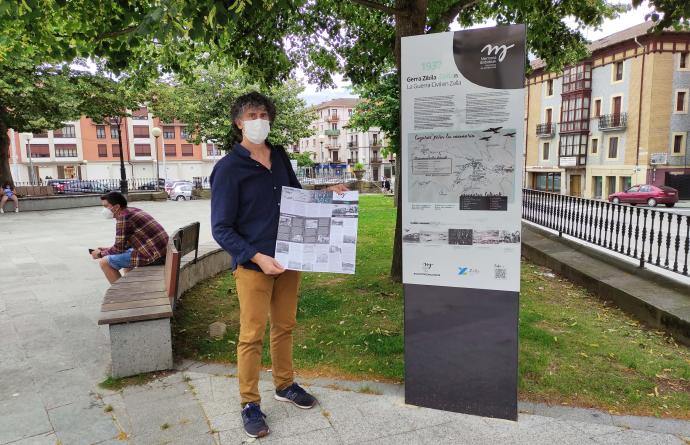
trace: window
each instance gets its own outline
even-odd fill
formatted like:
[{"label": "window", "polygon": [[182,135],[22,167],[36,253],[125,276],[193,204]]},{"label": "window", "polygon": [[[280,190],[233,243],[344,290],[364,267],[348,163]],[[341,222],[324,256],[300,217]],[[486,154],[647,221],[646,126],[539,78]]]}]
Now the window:
[{"label": "window", "polygon": [[546,96],[548,97],[553,96],[553,79],[549,79],[546,83]]},{"label": "window", "polygon": [[75,129],[74,125],[67,125],[59,130],[55,130],[52,135],[56,138],[75,138],[76,136]]},{"label": "window", "polygon": [[619,62],[615,62],[613,66],[613,76],[614,82],[618,82],[623,80],[623,62],[621,61]]},{"label": "window", "polygon": [[587,134],[569,134],[565,135],[561,134],[559,142],[559,152],[561,157],[580,156],[585,156],[587,148],[588,138]]},{"label": "window", "polygon": [[543,144],[543,148],[542,159],[544,160],[548,160],[549,158],[550,143],[546,142]]},{"label": "window", "polygon": [[690,53],[688,52],[683,52],[679,54],[679,68],[682,69],[689,69],[690,67]]},{"label": "window", "polygon": [[681,155],[685,153],[685,134],[674,134],[673,139],[673,141],[672,154],[677,155]]},{"label": "window", "polygon": [[98,144],[98,156],[101,157],[106,157],[108,156],[107,149],[107,145],[105,144]]},{"label": "window", "polygon": [[[216,156],[220,154],[218,146],[217,147],[215,143],[206,143],[207,147],[207,156]],[[300,150],[301,149],[305,147],[300,146]]]},{"label": "window", "polygon": [[135,156],[151,156],[151,145],[149,144],[135,144]]},{"label": "window", "polygon": [[591,153],[595,155],[598,154],[598,140],[597,138],[593,138],[591,142]]},{"label": "window", "polygon": [[644,185],[640,187],[639,191],[642,192],[652,192],[653,190],[651,186],[649,185]]},{"label": "window", "polygon": [[593,194],[595,199],[601,199],[603,194],[602,177],[600,176],[594,176],[592,177],[593,181]]},{"label": "window", "polygon": [[115,157],[120,157],[121,155],[121,153],[120,144],[112,144],[112,155]]},{"label": "window", "polygon": [[373,136],[373,145],[378,145],[378,133],[374,133]]},{"label": "window", "polygon": [[331,129],[334,130],[338,130],[338,128],[337,123],[332,123],[331,125]]},{"label": "window", "polygon": [[96,137],[99,139],[103,139],[106,137],[105,132],[105,126],[101,125],[97,125],[99,126],[96,126]]},{"label": "window", "polygon": [[353,110],[352,109],[348,109],[348,116],[351,117],[353,113]]},{"label": "window", "polygon": [[589,122],[590,102],[589,93],[583,92],[569,95],[569,98],[563,98],[561,112],[560,129],[562,133],[566,132],[585,131],[589,130]]},{"label": "window", "polygon": [[175,127],[165,126],[167,127],[163,127],[163,135],[164,139],[174,139],[175,137]]},{"label": "window", "polygon": [[27,156],[33,158],[50,158],[49,144],[27,144]]},{"label": "window", "polygon": [[77,157],[77,148],[75,144],[55,144],[55,156],[60,158],[67,157]]},{"label": "window", "polygon": [[639,192],[640,188],[639,186],[635,186],[627,189],[627,192],[632,193],[634,193]]},{"label": "window", "polygon": [[563,79],[562,92],[565,93],[591,89],[591,63],[584,63],[579,65],[566,68],[564,71],[562,79]]},{"label": "window", "polygon": [[546,124],[549,125],[552,123],[553,110],[551,108],[547,108],[545,111],[546,115]]},{"label": "window", "polygon": [[677,91],[676,96],[675,111],[678,112],[682,113],[683,112],[687,112],[687,91]]},{"label": "window", "polygon": [[533,187],[538,190],[543,191],[547,191],[551,192],[560,193],[561,173],[538,173],[534,175],[533,180],[534,184]]},{"label": "window", "polygon": [[190,136],[188,132],[187,127],[180,127],[180,138],[184,140],[185,140],[189,139],[189,135]]},{"label": "window", "polygon": [[624,176],[620,177],[620,190],[623,191],[628,191],[631,187],[631,177],[629,176]]},{"label": "window", "polygon": [[110,130],[112,139],[118,139],[119,137],[119,130],[118,126],[114,125],[111,125]]},{"label": "window", "polygon": [[601,115],[601,99],[595,99],[594,102],[594,117],[600,117]]},{"label": "window", "polygon": [[614,176],[608,176],[606,177],[607,183],[607,192],[608,194],[615,193],[616,191],[616,177]]},{"label": "window", "polygon": [[164,147],[166,156],[177,156],[176,151],[176,144],[165,144]]},{"label": "window", "polygon": [[133,137],[138,138],[148,138],[149,136],[149,127],[147,126],[135,126],[137,125],[133,126]]},{"label": "window", "polygon": [[182,144],[181,147],[181,152],[182,156],[192,156],[194,155],[193,150],[193,145],[191,144]]},{"label": "window", "polygon": [[618,154],[618,137],[611,137],[609,140],[608,158],[613,159],[617,158]]}]

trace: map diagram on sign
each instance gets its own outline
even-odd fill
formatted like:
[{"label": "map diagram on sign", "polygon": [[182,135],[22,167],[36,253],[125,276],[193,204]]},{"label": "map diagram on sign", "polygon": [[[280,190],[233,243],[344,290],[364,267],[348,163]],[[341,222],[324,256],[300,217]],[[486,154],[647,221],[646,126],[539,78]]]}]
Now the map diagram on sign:
[{"label": "map diagram on sign", "polygon": [[501,127],[494,127],[483,130],[460,132],[431,132],[410,134],[408,164],[409,176],[408,187],[409,203],[458,203],[461,197],[501,197],[509,202],[514,202],[516,134],[515,130]]}]

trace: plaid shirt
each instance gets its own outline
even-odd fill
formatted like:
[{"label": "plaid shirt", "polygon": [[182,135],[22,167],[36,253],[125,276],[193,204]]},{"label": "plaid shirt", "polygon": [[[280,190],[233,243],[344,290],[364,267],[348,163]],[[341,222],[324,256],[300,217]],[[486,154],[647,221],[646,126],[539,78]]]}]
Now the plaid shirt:
[{"label": "plaid shirt", "polygon": [[145,266],[161,258],[165,257],[169,238],[164,228],[150,215],[144,211],[136,208],[127,207],[121,211],[116,220],[116,234],[114,246],[106,249],[101,249],[101,256],[123,253],[129,248],[133,248],[131,262],[133,267]]}]

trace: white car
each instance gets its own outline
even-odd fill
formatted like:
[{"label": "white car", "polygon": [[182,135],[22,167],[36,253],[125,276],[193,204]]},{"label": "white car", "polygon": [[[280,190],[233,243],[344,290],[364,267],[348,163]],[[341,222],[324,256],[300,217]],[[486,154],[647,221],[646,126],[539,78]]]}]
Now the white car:
[{"label": "white car", "polygon": [[178,201],[181,200],[192,200],[192,192],[193,186],[189,184],[183,183],[181,184],[177,184],[170,190],[169,195],[170,199]]}]

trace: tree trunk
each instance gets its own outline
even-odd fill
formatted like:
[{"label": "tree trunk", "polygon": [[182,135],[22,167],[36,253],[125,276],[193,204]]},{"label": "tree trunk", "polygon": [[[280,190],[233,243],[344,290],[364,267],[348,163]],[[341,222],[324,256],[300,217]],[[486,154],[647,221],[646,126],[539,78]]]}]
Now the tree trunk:
[{"label": "tree trunk", "polygon": [[[396,67],[400,78],[401,58],[401,37],[424,34],[425,30],[428,5],[428,0],[399,0],[397,7],[407,13],[396,16],[396,34],[395,51]],[[396,158],[396,193],[397,197],[396,220],[396,225],[394,237],[393,253],[390,276],[393,281],[398,282],[402,281],[402,193],[403,162],[401,152]],[[400,137],[401,146],[405,136],[402,132],[402,127],[401,122],[399,124],[401,128]],[[400,116],[402,120],[402,109]]]},{"label": "tree trunk", "polygon": [[0,118],[0,186],[7,181],[14,185],[12,174],[9,162],[9,153],[10,139],[8,135],[8,129],[6,124]]}]

